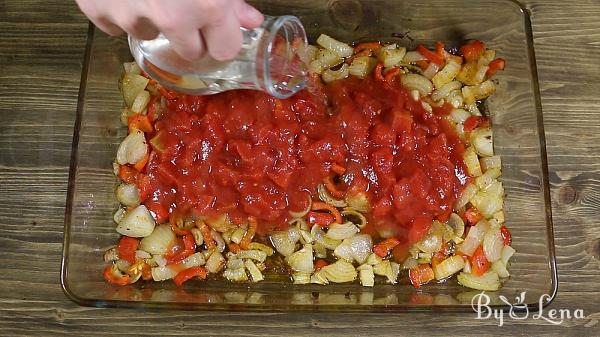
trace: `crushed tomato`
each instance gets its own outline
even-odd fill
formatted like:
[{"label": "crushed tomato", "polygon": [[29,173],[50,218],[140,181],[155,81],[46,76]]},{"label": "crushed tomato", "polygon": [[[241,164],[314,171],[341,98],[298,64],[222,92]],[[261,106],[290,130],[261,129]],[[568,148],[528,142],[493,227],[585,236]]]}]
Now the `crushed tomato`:
[{"label": "crushed tomato", "polygon": [[[390,231],[403,243],[420,239],[431,224],[431,220],[447,215],[468,179],[463,161],[464,146],[452,127],[443,117],[449,111],[445,105],[432,113],[425,110],[420,101],[413,100],[407,90],[398,81],[382,82],[370,77],[366,79],[349,78],[301,92],[286,100],[279,100],[257,91],[237,90],[210,96],[191,96],[167,91],[165,108],[154,124],[155,134],[160,135],[160,151],[153,150],[144,171],[148,178],[144,187],[145,202],[159,220],[165,219],[165,211],[185,210],[187,216],[217,216],[226,212],[233,223],[241,223],[254,216],[258,221],[257,233],[266,234],[273,229],[286,229],[290,210],[306,209],[307,204],[306,191],[316,197],[318,186],[330,175],[333,163],[345,168],[345,177],[338,190],[366,193],[373,210],[367,215],[369,226]],[[325,227],[332,222],[331,215],[315,211],[313,221]]]}]

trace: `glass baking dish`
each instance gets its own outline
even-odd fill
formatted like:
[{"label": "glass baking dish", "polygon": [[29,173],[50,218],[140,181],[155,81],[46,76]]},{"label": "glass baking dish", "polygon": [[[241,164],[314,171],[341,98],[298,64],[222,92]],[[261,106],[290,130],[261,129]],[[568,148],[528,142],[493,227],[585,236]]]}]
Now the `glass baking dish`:
[{"label": "glass baking dish", "polygon": [[[498,292],[489,293],[492,306],[507,306],[500,300],[501,296],[512,300],[525,291],[524,303],[531,310],[539,308],[538,301],[546,293],[551,300],[558,290],[543,125],[530,22],[528,12],[516,2],[507,0],[479,1],[366,0],[256,1],[255,5],[265,13],[272,15],[295,14],[302,20],[312,41],[322,32],[344,41],[378,40],[394,41],[413,49],[419,42],[430,46],[438,39],[454,47],[469,39],[480,39],[506,59],[508,66],[498,77],[498,92],[485,103],[485,110],[492,120],[496,152],[503,157],[503,181],[506,192],[505,211],[517,253],[510,267],[511,277]],[[138,283],[120,289],[110,285],[102,279],[102,253],[118,239],[112,216],[118,205],[114,195],[116,180],[112,172],[112,162],[119,143],[127,132],[119,120],[122,99],[117,86],[123,62],[132,60],[125,38],[111,38],[90,25],[80,90],[74,136],[66,213],[61,282],[66,295],[79,304],[94,306],[142,306],[147,307],[243,310],[424,311],[471,311],[471,299],[480,292],[461,287],[455,280],[439,284],[430,284],[416,291],[405,278],[399,285],[377,285],[373,288],[363,288],[359,284],[299,285],[274,280],[253,284],[236,284],[225,282],[190,282],[178,289],[171,282],[157,283]]]}]

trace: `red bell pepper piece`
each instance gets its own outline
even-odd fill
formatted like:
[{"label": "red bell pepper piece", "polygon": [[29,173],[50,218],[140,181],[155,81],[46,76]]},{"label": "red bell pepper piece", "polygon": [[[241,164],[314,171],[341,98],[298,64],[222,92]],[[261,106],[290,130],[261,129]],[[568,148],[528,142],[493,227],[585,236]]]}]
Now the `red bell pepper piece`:
[{"label": "red bell pepper piece", "polygon": [[510,232],[506,226],[501,226],[500,231],[501,229],[501,235],[503,239],[504,245],[511,245],[512,241],[512,236]]},{"label": "red bell pepper piece", "polygon": [[483,216],[476,208],[472,207],[465,211],[465,216],[467,220],[467,221],[470,225],[474,225],[476,224],[483,219]]},{"label": "red bell pepper piece", "polygon": [[197,277],[203,279],[207,278],[208,270],[203,267],[191,267],[180,272],[175,276],[173,280],[176,285],[180,286],[185,282],[192,278]]},{"label": "red bell pepper piece", "polygon": [[184,249],[181,251],[173,255],[165,256],[166,262],[167,260],[167,265],[178,263],[185,259],[187,257],[195,253],[196,247],[195,241],[192,234],[183,236]]},{"label": "red bell pepper piece", "polygon": [[379,62],[376,66],[374,70],[374,76],[375,80],[381,82],[385,81],[385,79],[383,76],[383,63]]},{"label": "red bell pepper piece", "polygon": [[373,252],[377,255],[382,258],[386,257],[390,252],[392,250],[397,246],[400,244],[400,240],[394,237],[392,237],[384,240],[377,244],[373,247]]},{"label": "red bell pepper piece", "polygon": [[131,115],[128,119],[128,125],[130,134],[134,129],[140,130],[146,133],[153,132],[154,129],[151,122],[150,121],[149,117],[147,115],[143,115],[138,113],[138,114]]},{"label": "red bell pepper piece", "polygon": [[316,261],[314,265],[314,271],[317,271],[328,265],[328,264],[324,259],[320,259]]},{"label": "red bell pepper piece", "polygon": [[486,121],[486,118],[482,116],[469,116],[465,121],[463,125],[463,128],[464,132],[470,132]]},{"label": "red bell pepper piece", "polygon": [[138,171],[131,167],[127,165],[120,165],[119,168],[119,178],[124,182],[128,184],[134,184],[137,182],[138,178]]},{"label": "red bell pepper piece", "polygon": [[321,212],[319,212],[309,211],[306,216],[306,218],[309,224],[313,225],[317,225],[323,227],[327,227],[331,224],[335,222],[335,218],[332,214]]},{"label": "red bell pepper piece", "polygon": [[491,264],[485,256],[482,245],[480,245],[475,251],[471,259],[472,269],[472,273],[477,276],[480,276],[490,269]]},{"label": "red bell pepper piece", "polygon": [[103,276],[106,281],[110,284],[121,286],[124,286],[131,283],[131,278],[129,275],[125,274],[119,277],[116,276],[113,272],[113,266],[107,266],[104,270],[103,272]]},{"label": "red bell pepper piece", "polygon": [[412,284],[415,288],[419,288],[423,285],[434,279],[434,272],[432,268],[431,268],[429,264],[421,264],[416,267],[409,270],[409,278]]},{"label": "red bell pepper piece", "polygon": [[135,238],[127,236],[122,236],[119,242],[117,247],[118,253],[120,258],[127,261],[132,264],[135,263],[135,252],[139,245],[140,241]]},{"label": "red bell pepper piece", "polygon": [[437,53],[431,51],[422,45],[418,45],[416,50],[424,57],[430,61],[438,65],[442,66],[446,63],[443,57]]},{"label": "red bell pepper piece", "polygon": [[498,70],[504,70],[505,68],[505,60],[501,58],[497,58],[489,63],[488,67],[489,67],[486,73],[486,78],[490,78],[494,76]]},{"label": "red bell pepper piece", "polygon": [[461,53],[467,61],[474,61],[478,59],[485,51],[485,46],[482,42],[478,40],[475,40],[459,48]]}]

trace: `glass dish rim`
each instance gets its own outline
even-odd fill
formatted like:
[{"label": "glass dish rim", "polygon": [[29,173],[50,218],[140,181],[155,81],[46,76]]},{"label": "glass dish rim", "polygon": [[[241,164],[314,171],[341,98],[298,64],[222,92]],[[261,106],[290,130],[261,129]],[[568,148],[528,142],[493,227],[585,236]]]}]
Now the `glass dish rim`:
[{"label": "glass dish rim", "polygon": [[[79,134],[81,127],[87,82],[87,77],[90,66],[91,53],[96,26],[90,22],[87,31],[85,52],[83,61],[72,142],[65,210],[63,247],[62,251],[60,281],[62,290],[66,297],[79,305],[96,307],[180,309],[187,310],[251,311],[260,311],[283,312],[289,311],[308,312],[324,311],[329,312],[371,312],[375,313],[406,312],[469,312],[473,309],[468,305],[447,305],[441,306],[433,304],[408,306],[404,305],[358,305],[354,306],[342,305],[286,304],[252,304],[159,302],[129,301],[84,298],[77,295],[70,289],[67,281],[68,271],[68,257],[70,238],[71,217],[73,206],[76,173],[79,162],[78,150],[79,144]],[[555,250],[549,179],[547,153],[538,75],[533,39],[530,11],[517,0],[499,0],[516,6],[522,15],[528,50],[528,60],[532,77],[532,90],[534,99],[540,149],[542,183],[545,208],[546,234],[551,284],[549,296],[541,306],[539,302],[530,302],[517,308],[506,305],[492,305],[488,307],[506,310],[536,312],[546,307],[555,299],[558,291],[558,276]]]}]

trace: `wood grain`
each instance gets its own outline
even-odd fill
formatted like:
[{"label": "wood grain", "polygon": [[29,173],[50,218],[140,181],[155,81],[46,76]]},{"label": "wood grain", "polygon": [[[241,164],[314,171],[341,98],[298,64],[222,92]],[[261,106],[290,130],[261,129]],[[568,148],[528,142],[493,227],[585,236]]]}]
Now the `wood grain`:
[{"label": "wood grain", "polygon": [[238,335],[250,336],[315,335],[457,335],[490,334],[580,336],[600,336],[600,227],[596,226],[600,205],[600,146],[599,99],[600,3],[594,0],[560,1],[526,1],[532,17],[546,134],[559,279],[559,294],[550,308],[582,308],[588,317],[581,321],[571,320],[558,327],[539,320],[509,321],[501,329],[494,320],[477,321],[472,314],[441,314],[416,313],[392,315],[257,313],[225,313],[88,308],[78,306],[66,298],[60,289],[59,270],[63,232],[63,221],[72,135],[87,27],[87,22],[72,1],[0,0],[0,217],[0,335],[12,336],[23,335],[174,335],[200,334],[217,336]]}]

